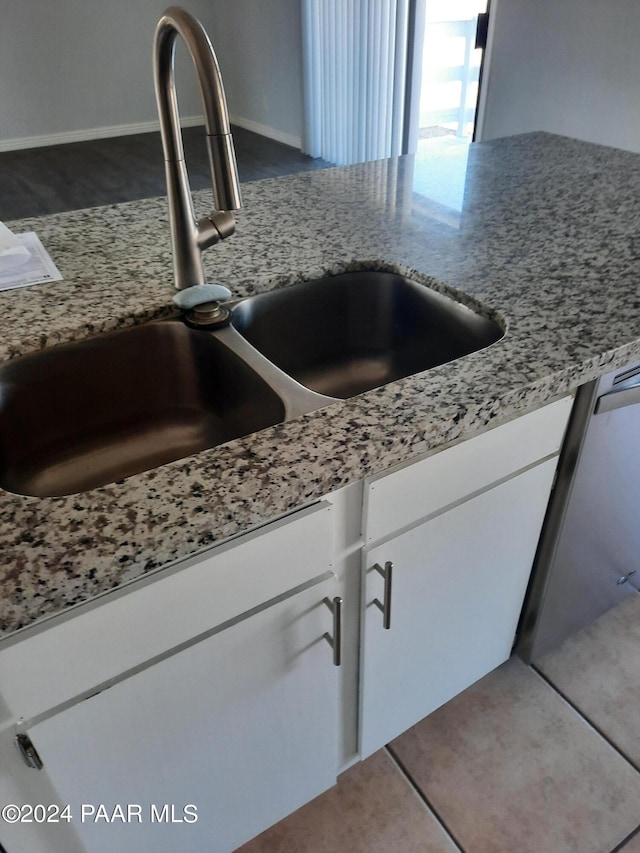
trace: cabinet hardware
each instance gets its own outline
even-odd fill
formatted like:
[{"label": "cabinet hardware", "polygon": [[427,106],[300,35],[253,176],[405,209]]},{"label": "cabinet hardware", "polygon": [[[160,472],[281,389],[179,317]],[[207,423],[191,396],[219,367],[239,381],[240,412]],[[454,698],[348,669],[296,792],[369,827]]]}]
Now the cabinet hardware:
[{"label": "cabinet hardware", "polygon": [[631,570],[629,573],[619,578],[616,582],[617,585],[622,585],[628,582],[630,578],[636,574],[638,570]]},{"label": "cabinet hardware", "polygon": [[333,617],[333,638],[328,632],[323,635],[333,650],[333,662],[335,666],[341,666],[342,644],[342,607],[343,601],[341,597],[336,596],[332,599],[325,597],[322,602],[331,610]]},{"label": "cabinet hardware", "polygon": [[486,49],[488,40],[489,12],[482,13],[478,13],[477,20],[475,39],[474,45],[475,49]]},{"label": "cabinet hardware", "polygon": [[384,578],[383,604],[376,598],[373,602],[381,611],[383,615],[383,629],[390,629],[391,625],[391,608],[392,586],[393,563],[390,561],[386,561],[383,569],[380,565],[376,563],[373,568]]},{"label": "cabinet hardware", "polygon": [[42,769],[43,763],[35,747],[27,734],[22,733],[16,735],[15,742],[18,749],[26,765],[35,769]]},{"label": "cabinet hardware", "polygon": [[625,371],[624,378],[613,382],[611,389],[601,395],[597,399],[594,411],[596,415],[613,411],[619,408],[640,404],[640,378],[637,372]]}]

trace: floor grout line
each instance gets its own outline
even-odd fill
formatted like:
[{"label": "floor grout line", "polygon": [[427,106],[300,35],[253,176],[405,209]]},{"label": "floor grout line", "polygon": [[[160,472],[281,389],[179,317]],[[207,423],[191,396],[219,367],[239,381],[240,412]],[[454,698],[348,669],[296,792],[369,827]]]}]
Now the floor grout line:
[{"label": "floor grout line", "polygon": [[[631,758],[592,720],[588,714],[584,711],[539,668],[533,663],[529,663],[529,668],[580,718],[593,729],[596,734],[636,773],[640,773],[640,766]],[[640,836],[640,824],[635,828],[612,849],[609,853],[623,853],[626,846],[631,840]],[[640,594],[640,589],[633,588],[636,594]]]},{"label": "floor grout line", "polygon": [[387,744],[384,748],[390,759],[396,768],[399,774],[407,783],[412,789],[437,822],[448,837],[461,853],[465,853],[464,849],[453,832],[441,816],[436,808],[431,804],[426,796],[411,776],[400,760],[393,751],[391,746]]},{"label": "floor grout line", "polygon": [[634,838],[637,837],[640,832],[640,825],[626,836],[610,853],[619,853],[617,852],[622,851],[627,843]]},{"label": "floor grout line", "polygon": [[[596,734],[604,740],[614,752],[618,754],[634,771],[640,774],[640,769],[598,726],[561,690],[540,670],[533,664],[529,664],[529,668],[581,718],[585,722],[594,730]],[[624,839],[609,852],[611,853],[623,853],[625,845],[632,839],[640,834],[640,823],[636,828],[629,833]]]},{"label": "floor grout line", "polygon": [[595,723],[561,690],[541,671],[533,664],[529,664],[529,668],[554,692],[585,722],[637,773],[640,774],[640,767],[619,748],[616,743],[612,741],[596,723]]}]

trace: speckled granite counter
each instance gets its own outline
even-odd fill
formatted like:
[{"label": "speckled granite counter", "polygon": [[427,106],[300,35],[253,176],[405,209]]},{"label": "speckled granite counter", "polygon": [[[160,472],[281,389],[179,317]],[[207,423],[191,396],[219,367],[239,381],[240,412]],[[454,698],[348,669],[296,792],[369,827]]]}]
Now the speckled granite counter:
[{"label": "speckled granite counter", "polygon": [[[116,484],[69,497],[37,499],[0,492],[0,535],[2,543],[0,630],[6,634],[249,527],[314,500],[332,490],[537,407],[605,371],[640,356],[640,156],[544,134],[534,134],[471,146],[461,212],[429,199],[430,186],[438,180],[438,161],[420,165],[412,157],[315,172],[243,185],[244,203],[235,237],[205,253],[207,273],[240,296],[338,270],[354,261],[380,261],[424,272],[480,300],[507,319],[506,338],[479,353]],[[64,281],[0,294],[0,359],[172,313],[171,258],[164,198],[9,223],[15,231],[36,230],[64,276]],[[196,207],[208,213],[209,193],[196,193]],[[413,191],[419,169],[421,193]]]}]

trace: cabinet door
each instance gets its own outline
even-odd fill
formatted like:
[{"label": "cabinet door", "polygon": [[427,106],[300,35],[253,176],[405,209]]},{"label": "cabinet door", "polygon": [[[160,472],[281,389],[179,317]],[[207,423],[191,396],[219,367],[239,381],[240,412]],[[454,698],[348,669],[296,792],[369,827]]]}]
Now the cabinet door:
[{"label": "cabinet door", "polygon": [[[185,851],[220,853],[230,851],[334,784],[337,765],[338,702],[336,668],[324,634],[332,632],[332,614],[322,599],[334,595],[335,577],[328,573],[312,581],[304,589],[249,616],[29,728],[29,734],[62,801],[71,803],[73,822],[89,853]],[[82,803],[96,807],[104,803],[107,819],[86,809],[82,821]],[[122,806],[124,819],[112,813],[116,805]]]},{"label": "cabinet door", "polygon": [[[360,740],[362,757],[367,756],[420,720],[509,657],[556,466],[555,457],[490,489],[368,551],[365,556],[363,640],[363,661],[361,689]],[[393,563],[390,629],[384,629],[382,614],[373,600],[383,601],[383,579],[373,566],[384,567],[387,560]]]}]

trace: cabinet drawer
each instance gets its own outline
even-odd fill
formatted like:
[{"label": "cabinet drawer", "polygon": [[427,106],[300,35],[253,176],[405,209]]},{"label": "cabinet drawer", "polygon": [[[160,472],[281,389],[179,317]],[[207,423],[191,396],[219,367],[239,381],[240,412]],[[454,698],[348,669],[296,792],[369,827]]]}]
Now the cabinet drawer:
[{"label": "cabinet drawer", "polygon": [[98,602],[82,607],[73,614],[56,618],[0,646],[0,680],[2,696],[15,716],[30,719],[85,692],[101,688],[106,682],[244,614],[329,570],[332,553],[331,504],[322,502],[181,563]]},{"label": "cabinet drawer", "polygon": [[367,544],[386,537],[538,461],[559,451],[573,402],[573,397],[566,397],[531,413],[426,458],[365,481],[363,533]]}]

